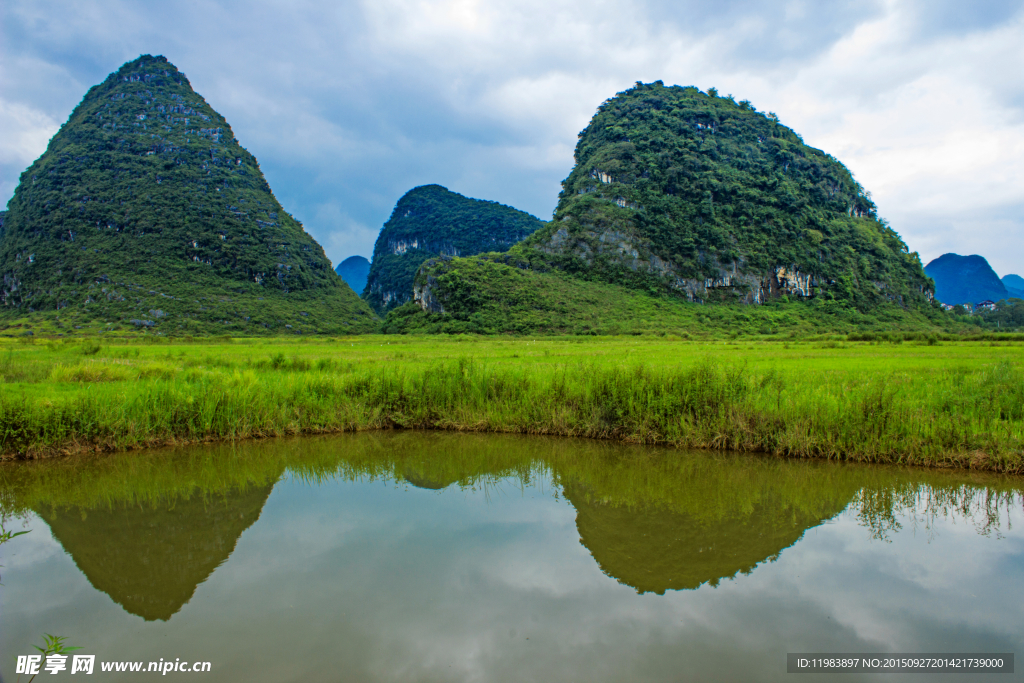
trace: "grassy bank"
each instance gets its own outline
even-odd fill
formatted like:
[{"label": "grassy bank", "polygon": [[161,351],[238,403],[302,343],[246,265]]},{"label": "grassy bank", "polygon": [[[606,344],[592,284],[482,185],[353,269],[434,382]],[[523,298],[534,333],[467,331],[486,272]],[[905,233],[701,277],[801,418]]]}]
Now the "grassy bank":
[{"label": "grassy bank", "polygon": [[227,343],[12,343],[0,348],[0,450],[4,457],[36,457],[94,449],[117,450],[171,443],[396,427],[578,436],[689,447],[759,451],[788,456],[957,467],[1019,473],[1024,471],[1024,371],[1018,342],[898,343],[831,341],[792,343],[700,343],[671,338],[521,339],[363,337],[350,339],[295,342],[268,340]]}]

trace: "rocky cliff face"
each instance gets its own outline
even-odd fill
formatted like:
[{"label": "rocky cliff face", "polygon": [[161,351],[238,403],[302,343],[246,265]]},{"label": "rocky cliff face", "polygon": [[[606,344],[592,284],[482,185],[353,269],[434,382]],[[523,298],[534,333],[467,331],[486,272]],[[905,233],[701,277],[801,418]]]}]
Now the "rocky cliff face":
[{"label": "rocky cliff face", "polygon": [[744,272],[743,261],[737,261],[704,277],[687,277],[675,263],[663,259],[655,253],[650,241],[636,234],[626,234],[612,227],[599,233],[589,230],[572,238],[566,228],[560,228],[553,233],[549,242],[535,246],[539,251],[555,256],[564,252],[571,241],[571,254],[586,267],[593,267],[599,260],[625,267],[632,273],[651,276],[660,280],[676,291],[686,296],[687,300],[702,303],[718,293],[729,293],[730,299],[748,304],[758,304],[783,295],[805,298],[813,296],[822,287],[836,284],[818,276],[801,272],[798,265],[778,266],[757,272]]},{"label": "rocky cliff face", "polygon": [[441,256],[467,256],[485,252],[502,252],[540,228],[544,222],[529,214],[495,202],[469,198],[437,185],[428,185],[412,189],[399,200],[388,222],[384,225],[375,245],[373,259],[363,296],[376,311],[383,313],[410,300],[413,296],[413,282],[417,270],[428,259]]},{"label": "rocky cliff face", "polygon": [[334,273],[322,249],[276,201],[254,157],[237,142],[227,121],[191,88],[187,78],[163,57],[144,56],[127,64],[90,90],[49,144],[46,152],[23,173],[0,232],[0,317],[20,317],[46,311],[98,319],[114,324],[146,326],[165,331],[286,331],[360,331],[374,328],[372,313]]}]

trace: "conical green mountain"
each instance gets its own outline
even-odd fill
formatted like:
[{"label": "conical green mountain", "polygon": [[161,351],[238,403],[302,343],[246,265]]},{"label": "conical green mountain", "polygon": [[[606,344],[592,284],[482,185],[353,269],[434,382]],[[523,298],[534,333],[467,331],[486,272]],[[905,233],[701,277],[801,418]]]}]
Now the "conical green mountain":
[{"label": "conical green mountain", "polygon": [[[565,273],[579,280],[604,283],[696,303],[763,304],[777,299],[835,301],[863,311],[887,304],[908,310],[929,304],[932,286],[916,253],[911,253],[897,233],[876,216],[875,205],[845,167],[830,155],[808,146],[772,114],[758,113],[750,103],[691,88],[654,83],[638,85],[604,102],[578,139],[574,168],[564,182],[553,220],[500,258],[436,259],[419,276],[418,302],[424,310],[465,318],[489,302],[472,298],[470,279],[488,287],[503,278],[523,281],[524,273]],[[494,285],[493,289],[511,292],[507,308],[528,295],[526,284]]]},{"label": "conical green mountain", "polygon": [[438,185],[427,185],[412,189],[399,200],[391,216],[382,229],[376,242],[364,297],[376,311],[383,313],[412,299],[414,277],[420,266],[430,258],[440,256],[468,256],[484,252],[502,252],[540,228],[544,223],[530,214],[496,202],[469,198]]},{"label": "conical green mountain", "polygon": [[0,239],[0,321],[48,314],[60,320],[144,328],[165,333],[363,332],[375,328],[374,314],[334,272],[320,245],[278,204],[254,157],[237,142],[227,121],[192,89],[186,77],[164,58],[146,55],[126,64],[88,92],[39,159],[24,172],[6,213]]}]

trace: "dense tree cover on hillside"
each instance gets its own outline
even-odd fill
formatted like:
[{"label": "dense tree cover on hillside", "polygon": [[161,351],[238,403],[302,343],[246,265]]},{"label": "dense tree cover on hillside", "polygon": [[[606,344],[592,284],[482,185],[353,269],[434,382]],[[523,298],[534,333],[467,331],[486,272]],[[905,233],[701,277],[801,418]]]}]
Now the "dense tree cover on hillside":
[{"label": "dense tree cover on hillside", "polygon": [[947,253],[929,262],[925,267],[925,273],[935,281],[935,298],[948,305],[975,304],[986,300],[999,301],[1008,298],[1009,292],[984,257],[977,255],[963,256],[951,253]]},{"label": "dense tree cover on hillside", "polygon": [[412,299],[413,280],[418,269],[429,258],[443,255],[467,256],[484,252],[503,251],[540,228],[544,223],[530,214],[496,202],[469,198],[438,185],[426,185],[412,189],[400,199],[377,239],[367,285],[362,296],[381,314]]},{"label": "dense tree cover on hillside", "polygon": [[321,246],[277,203],[254,157],[235,140],[228,122],[193,91],[186,77],[165,59],[146,55],[126,64],[88,92],[40,158],[23,173],[0,232],[0,315],[9,321],[37,311],[82,321],[99,320],[114,326],[139,326],[165,332],[366,331],[375,328],[373,313],[332,270]]},{"label": "dense tree cover on hillside", "polygon": [[564,183],[555,220],[583,226],[617,218],[649,241],[652,253],[674,264],[684,277],[714,277],[736,263],[741,271],[762,274],[780,265],[818,276],[823,288],[840,298],[873,302],[881,292],[870,282],[886,283],[886,288],[919,293],[927,284],[918,259],[888,225],[877,219],[874,203],[839,160],[808,146],[773,114],[759,114],[749,102],[699,92],[696,88],[666,87],[659,83],[639,85],[603,103],[576,145],[576,167]]},{"label": "dense tree cover on hillside", "polygon": [[[885,302],[902,308],[927,306],[932,284],[923,272],[917,253],[911,253],[895,231],[877,217],[875,205],[845,167],[830,155],[808,146],[773,114],[758,113],[750,103],[689,87],[667,86],[659,82],[638,85],[604,102],[580,137],[576,149],[576,165],[564,183],[553,221],[508,252],[517,267],[538,271],[559,270],[584,279],[614,283],[654,294],[671,294],[702,303],[761,302],[778,298],[831,300],[864,312]],[[457,259],[436,262],[429,273],[440,284],[447,270],[460,267]],[[450,293],[441,285],[432,292],[441,302]]]},{"label": "dense tree cover on hillside", "polygon": [[618,285],[579,278],[558,269],[542,272],[524,267],[513,255],[505,253],[431,261],[416,277],[422,292],[429,289],[425,311],[418,302],[411,302],[390,311],[382,327],[385,333],[566,334],[602,335],[667,333],[696,338],[720,338],[733,336],[800,337],[825,333],[887,335],[967,334],[980,331],[978,316],[952,316],[931,305],[909,310],[886,301],[864,312],[844,302],[820,297],[803,303],[780,298],[759,306],[735,304],[697,305],[670,293],[653,294]]}]

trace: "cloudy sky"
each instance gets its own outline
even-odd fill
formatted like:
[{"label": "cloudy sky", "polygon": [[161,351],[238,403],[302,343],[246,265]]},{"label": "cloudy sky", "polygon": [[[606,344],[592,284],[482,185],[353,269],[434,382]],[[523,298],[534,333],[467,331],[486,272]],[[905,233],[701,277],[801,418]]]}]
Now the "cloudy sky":
[{"label": "cloudy sky", "polygon": [[238,140],[257,157],[279,200],[320,241],[335,264],[353,253],[369,256],[377,233],[400,195],[417,185],[436,182],[468,196],[499,201],[549,219],[562,181],[571,169],[576,136],[602,101],[638,81],[717,88],[775,113],[809,143],[841,159],[872,194],[881,212],[926,262],[948,251],[986,256],[999,275],[1024,271],[1024,0],[587,0],[379,0],[349,1],[77,0],[3,0],[0,17],[0,204],[11,198],[20,173],[39,155],[89,87],[141,53],[162,54],[188,75],[194,88],[231,123]]}]

